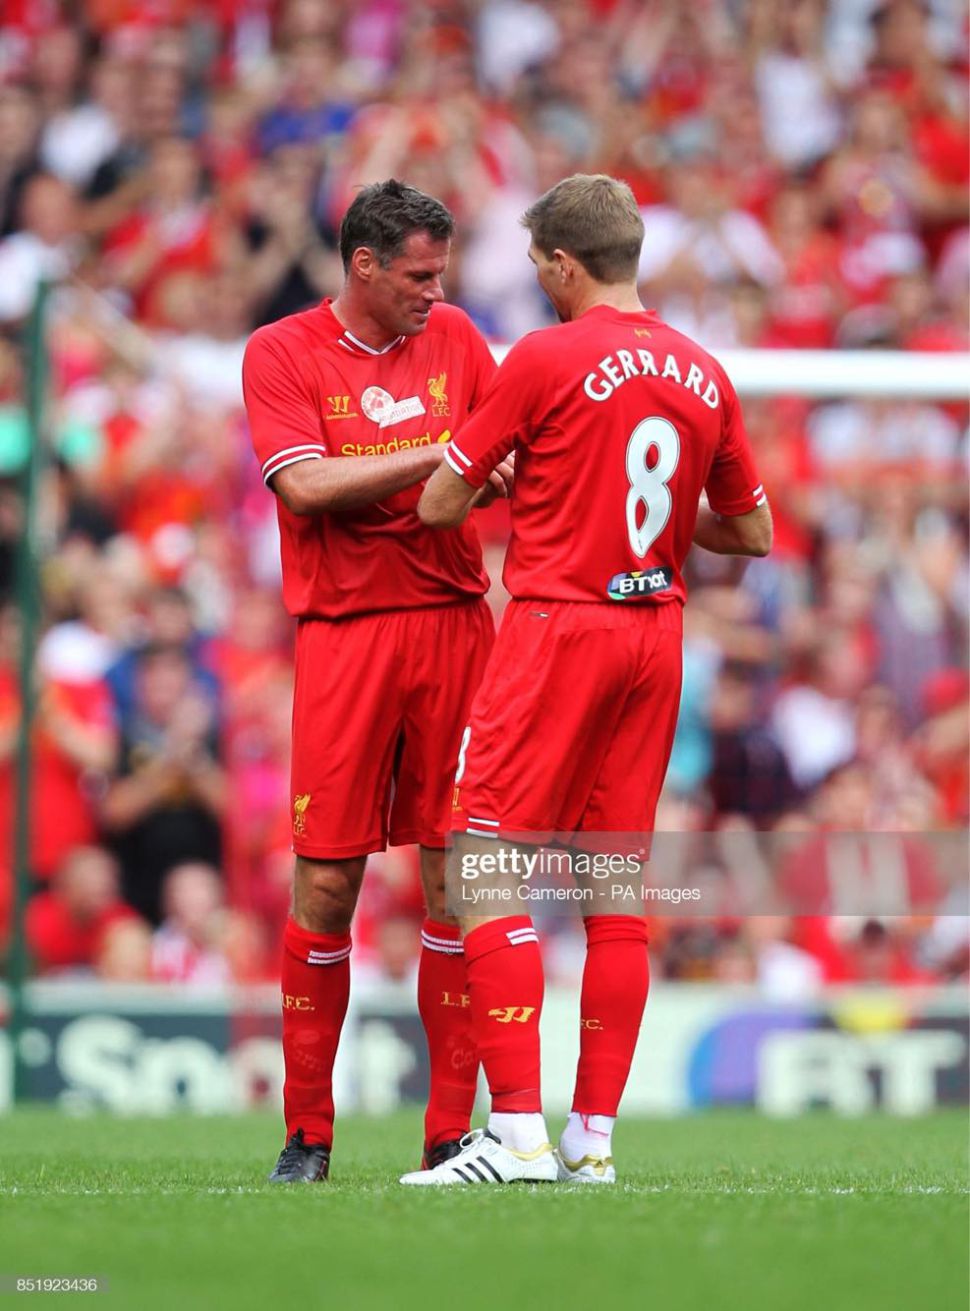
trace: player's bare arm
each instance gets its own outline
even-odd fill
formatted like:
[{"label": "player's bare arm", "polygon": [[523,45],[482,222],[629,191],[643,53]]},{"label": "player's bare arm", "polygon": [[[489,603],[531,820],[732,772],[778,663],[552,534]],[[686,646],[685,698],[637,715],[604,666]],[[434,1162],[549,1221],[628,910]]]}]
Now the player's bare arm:
[{"label": "player's bare arm", "polygon": [[713,553],[759,557],[767,556],[771,549],[773,537],[773,525],[769,505],[765,503],[747,513],[735,516],[718,514],[706,505],[700,506],[693,538],[694,543]]},{"label": "player's bare arm", "polygon": [[428,526],[438,528],[454,527],[462,523],[471,509],[489,503],[497,496],[510,496],[513,484],[514,470],[513,458],[509,456],[490,473],[488,482],[480,489],[470,487],[444,463],[440,464],[423,491],[417,510],[420,519]]},{"label": "player's bare arm", "polygon": [[384,455],[337,457],[301,461],[280,470],[270,480],[271,487],[292,513],[305,516],[350,509],[380,501],[429,477],[440,465],[444,451],[444,446],[428,446]]},{"label": "player's bare arm", "polygon": [[[346,510],[378,502],[427,478],[441,467],[445,447],[437,445],[383,455],[355,457],[334,457],[323,460],[307,460],[285,467],[270,479],[270,486],[292,513],[303,516]],[[473,505],[489,504],[494,498],[510,495],[512,466],[506,460],[492,474],[486,486],[476,493],[467,488]]]}]

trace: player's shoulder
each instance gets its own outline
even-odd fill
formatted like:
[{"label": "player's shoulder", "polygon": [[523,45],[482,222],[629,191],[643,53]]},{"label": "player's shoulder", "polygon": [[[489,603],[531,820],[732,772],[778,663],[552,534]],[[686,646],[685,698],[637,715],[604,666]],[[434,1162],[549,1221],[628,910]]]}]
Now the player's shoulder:
[{"label": "player's shoulder", "polygon": [[575,326],[570,323],[562,323],[534,329],[520,337],[510,348],[506,358],[521,364],[541,360],[550,365],[561,360],[564,348],[571,344],[576,337],[576,333],[569,331]]},{"label": "player's shoulder", "polygon": [[335,335],[327,323],[320,305],[281,318],[258,328],[250,337],[247,343],[246,353],[251,357],[266,354],[289,356],[302,354],[308,346],[323,344]]},{"label": "player's shoulder", "polygon": [[727,383],[730,387],[730,379],[720,360],[695,339],[658,318],[652,330],[655,335],[654,345],[662,351],[669,351],[679,357],[685,357],[702,369],[708,377],[713,375],[720,383]]}]

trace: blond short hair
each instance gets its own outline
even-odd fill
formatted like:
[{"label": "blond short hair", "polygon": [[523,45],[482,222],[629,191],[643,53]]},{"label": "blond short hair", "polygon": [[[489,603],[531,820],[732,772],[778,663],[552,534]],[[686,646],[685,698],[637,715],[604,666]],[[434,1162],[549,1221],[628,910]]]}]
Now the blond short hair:
[{"label": "blond short hair", "polygon": [[549,258],[558,247],[577,259],[595,281],[607,284],[630,281],[636,277],[645,227],[633,194],[627,183],[603,174],[591,175],[576,174],[557,183],[525,211],[522,222],[531,235],[534,246]]}]

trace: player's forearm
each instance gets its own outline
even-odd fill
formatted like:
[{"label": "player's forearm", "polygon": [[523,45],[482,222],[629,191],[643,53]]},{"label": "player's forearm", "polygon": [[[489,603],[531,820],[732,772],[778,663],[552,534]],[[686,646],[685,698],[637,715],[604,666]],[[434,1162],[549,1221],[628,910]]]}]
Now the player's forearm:
[{"label": "player's forearm", "polygon": [[426,526],[442,529],[459,526],[465,519],[471,509],[489,505],[498,497],[511,498],[514,481],[514,454],[510,452],[488,473],[488,480],[478,490],[468,486],[464,478],[456,475],[444,460],[429,481],[423,492],[417,508],[418,516]]},{"label": "player's forearm", "polygon": [[736,516],[726,516],[716,513],[707,506],[700,506],[693,536],[694,544],[714,553],[721,554],[760,557],[766,556],[771,550],[773,532],[770,512],[766,504],[748,514]]},{"label": "player's forearm", "polygon": [[290,510],[297,515],[310,515],[350,509],[380,501],[429,477],[439,465],[443,454],[444,446],[427,446],[385,455],[336,457],[303,461],[286,467],[273,476],[270,484]]},{"label": "player's forearm", "polygon": [[418,516],[426,526],[441,529],[455,527],[462,523],[475,503],[485,490],[468,487],[464,480],[456,476],[446,464],[442,464],[429,481],[423,492],[417,508]]}]

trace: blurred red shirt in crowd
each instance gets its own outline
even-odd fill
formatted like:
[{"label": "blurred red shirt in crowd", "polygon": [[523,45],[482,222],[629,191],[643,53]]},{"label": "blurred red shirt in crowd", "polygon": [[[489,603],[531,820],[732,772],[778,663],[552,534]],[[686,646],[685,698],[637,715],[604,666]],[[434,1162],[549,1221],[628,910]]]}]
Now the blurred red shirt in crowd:
[{"label": "blurred red shirt in crowd", "polygon": [[[106,769],[110,763],[114,740],[114,718],[111,697],[103,682],[74,683],[51,681],[45,682],[39,702],[34,741],[30,865],[33,876],[47,881],[70,850],[94,843],[98,837],[94,801],[86,759],[92,763],[100,756]],[[19,694],[12,669],[0,667],[0,882],[8,868],[12,844],[15,794],[16,746],[19,717]]]},{"label": "blurred red shirt in crowd", "polygon": [[76,847],[57,871],[50,889],[35,896],[28,905],[26,915],[26,937],[38,973],[93,966],[106,931],[114,922],[139,918],[120,897],[117,868],[111,856],[101,849],[94,847]]}]

